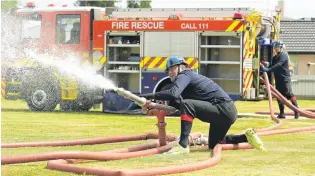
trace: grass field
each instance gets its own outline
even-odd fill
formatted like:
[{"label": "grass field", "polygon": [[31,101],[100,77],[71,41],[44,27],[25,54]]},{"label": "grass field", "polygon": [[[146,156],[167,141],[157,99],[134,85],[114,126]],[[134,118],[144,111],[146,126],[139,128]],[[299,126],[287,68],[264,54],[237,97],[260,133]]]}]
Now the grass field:
[{"label": "grass field", "polygon": [[[67,112],[39,113],[29,112],[25,103],[18,101],[2,101],[1,109],[2,135],[2,143],[41,141],[66,140],[137,134],[142,134],[148,132],[157,132],[156,122],[155,118],[148,118],[145,116],[110,115],[102,113],[97,109],[87,113],[73,113]],[[262,137],[268,152],[264,153],[254,150],[223,151],[222,160],[214,167],[198,171],[176,175],[188,175],[197,176],[204,175],[227,176],[274,176],[278,175],[289,176],[293,175],[306,176],[315,175],[315,166],[314,162],[315,154],[315,132],[300,132],[302,133],[287,134]],[[151,156],[122,160],[102,162],[95,161],[79,164],[96,168],[117,169],[140,168],[160,167],[170,165],[175,165],[205,160],[210,156],[207,150],[192,150],[189,155],[179,156]],[[54,147],[2,149],[2,156],[6,156],[55,151],[101,151],[126,147],[146,142],[144,141],[136,141],[130,142],[84,146]],[[45,169],[47,162],[39,162],[1,166],[1,174],[7,176],[69,176],[74,174],[55,171]],[[269,118],[265,117],[239,118],[228,133],[239,133],[248,127],[262,128],[267,127],[273,124]],[[236,102],[237,107],[239,112],[251,112],[268,110],[268,101],[261,101],[259,102]],[[313,126],[315,125],[315,119],[285,119],[282,128],[287,128]],[[179,135],[179,118],[169,118],[167,121],[167,133]],[[192,131],[197,132],[208,133],[208,125],[197,120],[194,123]],[[304,107],[315,108],[315,101],[304,101],[300,100],[299,104],[303,109]],[[277,111],[278,110],[276,102],[273,103]]]}]

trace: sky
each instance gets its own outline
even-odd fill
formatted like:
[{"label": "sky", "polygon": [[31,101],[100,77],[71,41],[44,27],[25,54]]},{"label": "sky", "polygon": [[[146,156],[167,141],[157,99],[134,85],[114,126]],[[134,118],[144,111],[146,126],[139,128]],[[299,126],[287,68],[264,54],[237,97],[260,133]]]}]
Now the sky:
[{"label": "sky", "polygon": [[[224,8],[247,7],[254,8],[262,12],[270,14],[275,8],[279,0],[152,0],[151,4],[152,8],[215,8],[220,7]],[[305,18],[315,17],[315,13],[314,6],[309,4],[315,3],[311,0],[284,0],[285,4],[284,9],[284,16],[291,18],[300,18],[307,17]],[[68,4],[68,6],[72,6],[76,0],[19,0],[20,3],[23,4],[30,1],[34,2],[39,7],[44,7],[51,3],[60,6],[64,4]],[[119,0],[118,6],[124,7],[127,0]]]}]

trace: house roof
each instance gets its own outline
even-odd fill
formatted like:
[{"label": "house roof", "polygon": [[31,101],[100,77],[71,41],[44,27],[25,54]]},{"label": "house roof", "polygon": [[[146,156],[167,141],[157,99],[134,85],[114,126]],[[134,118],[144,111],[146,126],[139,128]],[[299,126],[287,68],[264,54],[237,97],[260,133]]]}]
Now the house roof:
[{"label": "house roof", "polygon": [[285,20],[280,22],[280,30],[281,28],[280,38],[284,43],[288,52],[298,52],[296,53],[310,52],[315,53],[315,20],[313,19],[311,20]]}]

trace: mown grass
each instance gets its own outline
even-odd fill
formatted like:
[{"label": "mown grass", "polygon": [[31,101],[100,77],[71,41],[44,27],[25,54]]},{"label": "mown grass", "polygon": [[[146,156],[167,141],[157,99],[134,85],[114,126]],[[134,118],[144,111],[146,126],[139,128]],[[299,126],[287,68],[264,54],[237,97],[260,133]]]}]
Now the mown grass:
[{"label": "mown grass", "polygon": [[[1,131],[2,143],[41,141],[66,140],[113,136],[136,134],[142,134],[148,132],[157,132],[156,122],[155,118],[149,118],[145,116],[139,115],[132,116],[128,115],[112,115],[101,113],[99,108],[87,113],[55,112],[51,113],[29,112],[25,103],[18,101],[2,101],[2,110],[1,115],[2,129]],[[243,175],[255,176],[296,175],[306,176],[315,175],[315,166],[314,162],[315,154],[315,132],[302,132],[298,133],[268,136],[262,137],[268,152],[264,153],[254,150],[223,151],[222,161],[214,167],[203,170],[175,175],[191,175],[195,176],[204,175],[236,176]],[[205,160],[210,157],[208,151],[199,149],[193,149],[189,155],[179,156],[162,156],[158,155],[121,160],[103,162],[97,161],[88,162],[77,164],[96,168],[119,169],[161,167],[171,165],[175,165]],[[51,147],[4,149],[1,150],[2,156],[6,156],[55,151],[101,151],[126,147],[146,142],[144,141],[136,141],[134,142],[129,142],[83,146]],[[3,176],[18,176],[40,175],[51,176],[55,175],[68,176],[76,174],[54,171],[45,169],[47,162],[39,162],[1,166]],[[273,124],[269,118],[265,117],[253,118],[240,118],[232,127],[229,133],[239,133],[249,127],[261,128],[269,126]],[[267,101],[261,101],[259,102],[236,102],[237,107],[239,112],[247,112],[264,111],[268,110],[268,105]],[[315,120],[311,119],[301,119],[297,120],[289,119],[285,119],[282,128],[290,128],[311,126],[315,126]],[[180,131],[178,118],[167,118],[167,134],[179,134]],[[196,120],[194,123],[192,131],[198,131],[207,134],[209,125]],[[315,101],[301,101],[298,102],[302,108],[308,107],[315,108]],[[277,105],[274,101],[274,105],[277,111]]]}]

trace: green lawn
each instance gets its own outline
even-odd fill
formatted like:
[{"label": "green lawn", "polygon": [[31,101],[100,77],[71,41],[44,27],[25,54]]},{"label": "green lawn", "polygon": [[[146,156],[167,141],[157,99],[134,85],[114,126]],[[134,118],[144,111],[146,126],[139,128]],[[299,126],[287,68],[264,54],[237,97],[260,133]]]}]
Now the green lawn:
[{"label": "green lawn", "polygon": [[[18,101],[2,101],[2,111],[1,115],[2,127],[2,143],[20,142],[41,141],[66,140],[113,136],[136,134],[142,134],[148,132],[157,132],[156,121],[154,118],[148,118],[144,116],[110,115],[102,113],[97,109],[87,113],[66,113],[62,112],[44,113],[39,113],[29,112],[25,103]],[[264,153],[255,150],[223,151],[222,159],[220,163],[214,167],[203,170],[177,175],[191,175],[198,176],[202,175],[237,176],[244,175],[256,176],[295,175],[306,176],[315,175],[315,166],[314,162],[315,154],[315,132],[300,132],[302,133],[268,136],[262,137],[268,152]],[[122,160],[102,162],[95,161],[79,164],[92,167],[111,169],[145,168],[190,163],[207,159],[210,154],[205,150],[192,150],[189,155],[168,157],[162,156],[151,156]],[[57,151],[101,151],[126,147],[147,142],[145,141],[130,142],[84,146],[54,147],[2,149],[2,156]],[[2,171],[2,175],[9,176],[30,176],[28,175],[49,176],[57,175],[66,176],[76,174],[66,173],[45,169],[47,162],[39,162],[1,166]],[[239,133],[248,127],[262,128],[267,127],[273,124],[269,118],[265,117],[257,118],[239,118],[229,133]],[[264,111],[268,110],[268,101],[261,101],[259,102],[236,102],[237,107],[239,112],[247,112]],[[282,128],[287,128],[311,126],[315,125],[315,119],[306,119],[292,120],[286,119]],[[167,134],[179,134],[179,119],[170,117],[167,121]],[[198,131],[207,134],[209,125],[196,120],[192,131],[196,132]],[[315,108],[315,101],[301,101],[299,103],[302,108],[306,107]],[[273,105],[277,108],[276,101]]]}]

